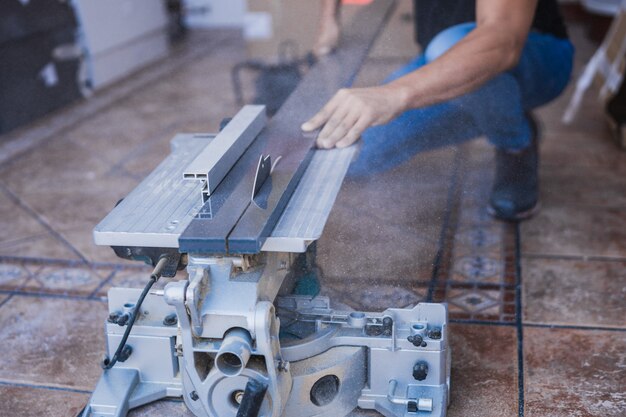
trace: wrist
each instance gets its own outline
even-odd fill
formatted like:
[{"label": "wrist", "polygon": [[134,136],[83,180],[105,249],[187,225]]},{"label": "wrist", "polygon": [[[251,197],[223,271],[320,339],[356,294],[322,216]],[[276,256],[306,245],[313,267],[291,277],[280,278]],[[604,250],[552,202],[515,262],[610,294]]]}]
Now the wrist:
[{"label": "wrist", "polygon": [[392,83],[382,86],[388,90],[389,97],[391,97],[397,109],[398,114],[410,109],[413,93],[412,89],[403,84],[399,83]]}]

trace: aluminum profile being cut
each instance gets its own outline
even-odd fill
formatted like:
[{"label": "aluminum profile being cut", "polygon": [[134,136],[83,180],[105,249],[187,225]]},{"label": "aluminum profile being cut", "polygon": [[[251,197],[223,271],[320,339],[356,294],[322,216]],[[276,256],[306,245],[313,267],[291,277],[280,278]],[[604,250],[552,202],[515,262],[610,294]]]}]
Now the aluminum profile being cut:
[{"label": "aluminum profile being cut", "polygon": [[206,202],[215,189],[265,126],[267,122],[265,106],[259,105],[245,105],[236,115],[196,157],[187,167],[183,174],[183,179],[203,181],[202,194],[202,201]]}]

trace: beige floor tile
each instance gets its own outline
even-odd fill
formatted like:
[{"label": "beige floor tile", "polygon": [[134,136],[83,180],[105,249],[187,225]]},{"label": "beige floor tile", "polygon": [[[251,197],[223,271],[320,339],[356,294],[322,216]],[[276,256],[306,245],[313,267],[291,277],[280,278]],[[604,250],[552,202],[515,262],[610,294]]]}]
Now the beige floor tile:
[{"label": "beige floor tile", "polygon": [[76,392],[55,390],[42,388],[15,386],[8,386],[0,385],[0,415],[10,417],[32,417],[55,416],[72,417],[76,416],[88,400],[89,394]]},{"label": "beige floor tile", "polygon": [[391,171],[364,179],[348,180],[344,183],[318,246],[318,261],[326,277],[341,278],[359,278],[371,280],[418,280],[429,279],[441,229],[442,215],[446,202],[450,162],[453,154],[451,150],[441,150],[417,156],[409,162]]},{"label": "beige floor tile", "polygon": [[593,256],[626,257],[626,209],[603,208],[580,206],[544,206],[538,216],[521,224],[522,242],[522,254],[537,254],[583,256]]},{"label": "beige floor tile", "polygon": [[613,326],[626,328],[626,262],[616,262],[540,259],[524,259],[522,266],[523,280],[523,301],[525,322],[537,323],[600,326]]},{"label": "beige floor tile", "polygon": [[47,234],[8,242],[0,244],[0,256],[32,258],[37,259],[43,258],[52,259],[79,260],[81,258],[72,249],[68,244],[64,243],[50,233]]},{"label": "beige floor tile", "polygon": [[620,150],[610,138],[607,132],[603,133],[602,127],[601,130],[590,134],[582,132],[562,132],[556,130],[541,143],[541,167],[547,167],[572,168],[577,167],[582,170],[591,172],[598,170],[605,172],[611,172],[623,176],[626,171],[626,166],[625,162],[626,152]]},{"label": "beige floor tile", "polygon": [[66,133],[66,137],[77,146],[85,149],[95,156],[103,159],[112,164],[116,164],[144,142],[149,141],[151,137],[158,128],[145,122],[137,111],[131,107],[117,105],[84,121]]},{"label": "beige floor tile", "polygon": [[[116,263],[114,264],[124,263],[125,261],[115,255],[112,249],[108,246],[99,246],[94,243],[93,236],[93,230],[97,223],[94,224],[86,223],[78,227],[67,230],[60,229],[60,232],[66,240],[82,254],[86,258],[91,262],[95,262]],[[101,218],[105,218],[106,213],[103,213]]]},{"label": "beige floor tile", "polygon": [[0,294],[0,306],[2,306],[11,296],[12,295],[6,294]]},{"label": "beige floor tile", "polygon": [[452,350],[451,405],[448,412],[448,417],[493,417],[516,416],[518,399],[517,382],[517,356],[515,331],[514,327],[496,326],[481,326],[459,325],[452,324],[449,329],[451,337],[451,346]]},{"label": "beige floor tile", "polygon": [[[581,205],[612,207],[626,207],[626,175],[604,167],[597,167],[593,169],[581,169],[575,166],[562,166],[560,167],[544,167],[541,171],[541,199],[545,204],[574,206]],[[622,163],[626,168],[626,151]]]},{"label": "beige floor tile", "polygon": [[15,296],[0,309],[0,346],[4,353],[0,358],[0,379],[9,382],[31,384],[36,384],[85,390],[93,390],[101,371],[99,364],[104,352],[104,339],[102,324],[107,312],[105,303],[98,301],[84,301],[56,298]]},{"label": "beige floor tile", "polygon": [[15,194],[54,228],[60,231],[85,223],[94,224],[99,221],[106,212],[136,184],[136,180],[118,175],[107,175],[109,167],[108,163],[91,155],[87,150],[74,145],[65,137],[51,141],[20,158],[14,163],[4,167],[0,174],[0,178],[7,186]]},{"label": "beige floor tile", "polygon": [[0,191],[0,219],[2,219],[2,232],[0,235],[0,247],[5,244],[18,241],[23,239],[47,234],[48,232],[36,219],[22,208],[4,192]]},{"label": "beige floor tile", "polygon": [[626,415],[626,368],[624,364],[626,360],[626,332],[586,331],[537,328],[527,328],[524,331],[525,376],[525,415],[529,417],[619,417]]},{"label": "beige floor tile", "polygon": [[96,271],[87,266],[49,265],[43,265],[37,273],[33,274],[33,279],[29,280],[21,289],[23,291],[30,291],[40,293],[62,294],[88,296],[92,294],[103,282],[107,277],[106,271]]}]

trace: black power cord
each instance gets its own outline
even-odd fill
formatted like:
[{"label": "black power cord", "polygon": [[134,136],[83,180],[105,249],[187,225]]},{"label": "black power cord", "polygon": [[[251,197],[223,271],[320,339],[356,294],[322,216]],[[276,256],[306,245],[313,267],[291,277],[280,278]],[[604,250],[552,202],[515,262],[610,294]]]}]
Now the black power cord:
[{"label": "black power cord", "polygon": [[151,288],[158,280],[161,276],[162,271],[168,261],[168,257],[161,257],[154,269],[147,284],[144,288],[131,313],[127,323],[127,327],[119,344],[112,358],[107,357],[102,361],[101,366],[105,370],[110,369],[119,361],[125,361],[131,353],[133,349],[129,346],[126,346],[126,343],[141,307],[144,300]]}]

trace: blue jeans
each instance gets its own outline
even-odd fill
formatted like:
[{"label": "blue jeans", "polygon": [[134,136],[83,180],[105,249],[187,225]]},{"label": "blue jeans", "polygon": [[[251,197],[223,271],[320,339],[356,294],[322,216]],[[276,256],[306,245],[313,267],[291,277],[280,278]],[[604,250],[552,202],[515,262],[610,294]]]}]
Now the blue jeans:
[{"label": "blue jeans", "polygon": [[[525,113],[556,98],[563,90],[569,81],[572,69],[574,49],[569,40],[557,38],[548,34],[531,32],[516,67],[494,78],[475,91],[446,102],[422,108],[407,111],[387,124],[370,128],[363,133],[360,154],[350,168],[349,175],[362,176],[392,168],[408,160],[416,153],[455,144],[485,135],[492,144],[499,148],[514,150],[526,148],[530,144],[532,132]],[[475,23],[465,23],[444,30],[431,41],[424,53],[391,75],[385,82],[391,81],[409,73],[427,64],[441,55],[475,27]]]}]

